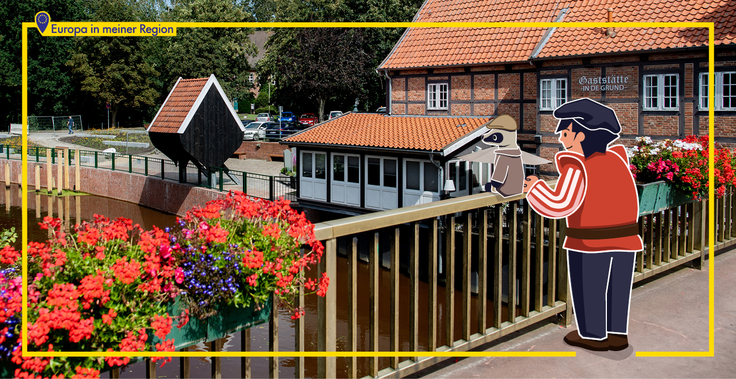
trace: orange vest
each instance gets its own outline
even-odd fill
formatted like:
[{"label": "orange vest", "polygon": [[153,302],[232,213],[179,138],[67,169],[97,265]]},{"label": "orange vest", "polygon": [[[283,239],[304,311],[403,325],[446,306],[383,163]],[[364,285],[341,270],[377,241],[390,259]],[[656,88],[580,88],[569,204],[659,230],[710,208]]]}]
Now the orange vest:
[{"label": "orange vest", "polygon": [[[630,171],[625,148],[621,145],[611,146],[605,153],[595,153],[587,158],[582,158],[586,186],[584,199],[578,209],[567,217],[567,227],[581,229],[607,228],[632,224],[638,222],[638,196],[635,182]],[[580,239],[567,237],[564,243],[564,248],[584,252],[620,251],[639,251],[643,249],[643,245],[640,235],[605,239]],[[565,153],[558,153],[557,160],[564,158]],[[578,164],[579,160],[573,160]]]}]

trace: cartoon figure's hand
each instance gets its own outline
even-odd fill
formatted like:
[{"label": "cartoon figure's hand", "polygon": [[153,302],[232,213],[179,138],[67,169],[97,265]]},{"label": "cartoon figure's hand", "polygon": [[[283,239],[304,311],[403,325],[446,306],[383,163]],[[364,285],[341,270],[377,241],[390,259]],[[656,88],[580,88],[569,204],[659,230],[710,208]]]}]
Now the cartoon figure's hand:
[{"label": "cartoon figure's hand", "polygon": [[524,183],[523,192],[526,193],[530,190],[534,183],[536,183],[539,179],[536,175],[531,175],[526,178]]}]

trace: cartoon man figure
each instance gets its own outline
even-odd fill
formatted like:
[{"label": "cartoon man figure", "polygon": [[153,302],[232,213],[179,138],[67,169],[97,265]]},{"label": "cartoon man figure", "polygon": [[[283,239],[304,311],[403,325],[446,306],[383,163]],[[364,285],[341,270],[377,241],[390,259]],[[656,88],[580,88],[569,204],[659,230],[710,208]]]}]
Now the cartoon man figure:
[{"label": "cartoon man figure", "polygon": [[523,190],[524,180],[524,171],[520,148],[517,143],[517,132],[518,126],[515,120],[509,115],[500,115],[493,120],[487,127],[489,131],[483,135],[482,141],[489,145],[497,147],[495,151],[495,156],[491,181],[485,185],[486,192],[496,191],[504,197],[508,197],[521,194]]},{"label": "cartoon man figure", "polygon": [[590,99],[584,98],[565,103],[552,113],[559,121],[556,131],[565,150],[556,154],[555,163],[560,176],[554,189],[534,176],[527,177],[524,188],[530,205],[537,213],[549,218],[567,218],[567,234],[563,246],[568,252],[568,272],[573,308],[578,329],[566,335],[564,341],[570,345],[596,351],[622,350],[628,347],[628,318],[636,252],[644,248],[638,229],[638,196],[633,177],[630,172],[626,149],[621,145],[608,146],[619,137],[621,128],[614,110]]}]

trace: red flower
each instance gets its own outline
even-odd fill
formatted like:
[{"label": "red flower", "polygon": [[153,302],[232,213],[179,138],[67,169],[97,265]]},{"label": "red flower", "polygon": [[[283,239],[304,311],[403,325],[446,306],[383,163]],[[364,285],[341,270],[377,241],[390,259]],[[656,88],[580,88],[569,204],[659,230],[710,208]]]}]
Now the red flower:
[{"label": "red flower", "polygon": [[114,319],[117,315],[117,313],[114,309],[110,308],[107,314],[103,314],[102,317],[103,323],[108,325],[112,325],[113,318]]},{"label": "red flower", "polygon": [[0,263],[7,264],[15,264],[19,257],[20,257],[20,253],[11,246],[7,244],[0,252]]},{"label": "red flower", "polygon": [[155,315],[151,325],[154,328],[155,332],[154,334],[162,340],[164,340],[171,330],[172,326],[172,320],[167,313],[165,316]]}]

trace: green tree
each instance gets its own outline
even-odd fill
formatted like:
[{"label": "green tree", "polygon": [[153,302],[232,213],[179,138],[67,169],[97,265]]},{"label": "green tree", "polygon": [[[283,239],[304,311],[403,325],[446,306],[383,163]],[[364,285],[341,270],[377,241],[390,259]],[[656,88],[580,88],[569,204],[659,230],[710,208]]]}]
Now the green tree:
[{"label": "green tree", "polygon": [[[355,98],[360,99],[361,108],[367,110],[384,105],[385,99],[384,79],[375,71],[402,35],[404,29],[373,28],[367,29],[277,29],[267,45],[266,55],[259,65],[259,77],[264,78],[271,76],[280,84],[274,95],[276,102],[296,110],[318,106],[321,118],[326,106],[344,110],[353,108]],[[325,22],[344,21],[367,22],[390,22],[411,21],[421,4],[420,0],[274,0],[277,21],[296,22]]]},{"label": "green tree", "polygon": [[[177,36],[167,40],[166,45],[161,47],[163,52],[161,65],[165,67],[164,82],[167,94],[178,78],[204,78],[214,74],[230,99],[249,99],[252,86],[248,79],[248,71],[250,67],[247,60],[248,56],[255,55],[256,46],[247,38],[252,29],[242,28],[180,28],[177,32]],[[231,0],[173,0],[171,10],[165,15],[166,21],[231,22],[239,22],[252,21],[252,17],[246,10],[244,6]]]},{"label": "green tree", "polygon": [[[159,74],[145,55],[147,50],[142,38],[126,37],[77,37],[75,51],[67,62],[80,84],[82,90],[90,95],[101,109],[108,101],[111,105],[110,113],[112,126],[116,124],[118,113],[122,110],[137,113],[145,113],[156,104],[159,94],[154,78]],[[134,0],[98,0],[88,4],[90,17],[93,21],[150,21],[155,15],[154,3],[138,2]]]},{"label": "green tree", "polygon": [[[74,21],[85,21],[86,17],[82,0],[14,0],[0,3],[0,69],[0,124],[21,123],[21,59],[22,39],[21,30],[22,22],[33,22],[36,13],[42,10],[47,11],[53,20]],[[29,115],[60,115],[79,112],[79,90],[74,84],[70,69],[64,65],[74,46],[74,41],[69,38],[43,38],[35,28],[28,31],[28,91]]]}]

